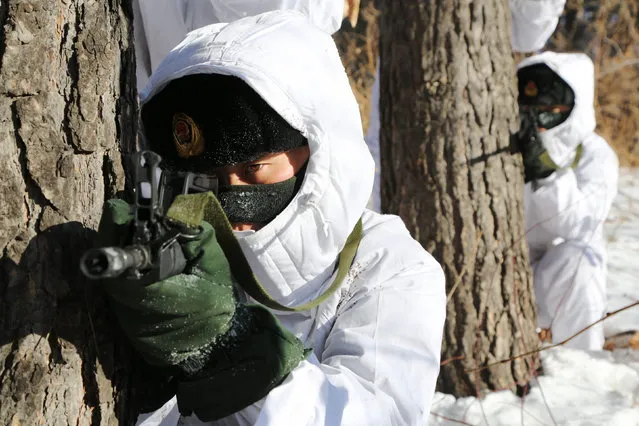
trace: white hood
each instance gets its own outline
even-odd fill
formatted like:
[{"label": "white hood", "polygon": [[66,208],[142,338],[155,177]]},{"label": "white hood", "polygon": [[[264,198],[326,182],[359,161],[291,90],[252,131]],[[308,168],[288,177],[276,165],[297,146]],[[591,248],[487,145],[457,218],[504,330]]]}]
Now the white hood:
[{"label": "white hood", "polygon": [[141,93],[141,104],[145,103],[172,80],[191,74],[215,73],[237,76],[245,81],[284,118],[307,137],[311,154],[304,181],[298,193],[288,207],[270,223],[256,233],[239,237],[240,243],[255,273],[272,296],[285,304],[298,304],[315,296],[328,275],[332,274],[336,259],[353,227],[363,213],[372,188],[374,168],[371,156],[364,142],[358,106],[331,36],[314,26],[304,14],[294,11],[284,11],[245,18],[229,24],[215,24],[193,31],[170,53],[153,74],[148,85]]},{"label": "white hood", "polygon": [[519,69],[535,64],[544,63],[563,79],[572,89],[575,95],[575,105],[568,119],[559,125],[542,133],[541,138],[545,148],[554,162],[561,167],[568,167],[573,161],[576,148],[588,135],[594,131],[596,124],[594,105],[594,65],[587,55],[579,53],[565,53],[546,52],[527,58],[518,65]]}]

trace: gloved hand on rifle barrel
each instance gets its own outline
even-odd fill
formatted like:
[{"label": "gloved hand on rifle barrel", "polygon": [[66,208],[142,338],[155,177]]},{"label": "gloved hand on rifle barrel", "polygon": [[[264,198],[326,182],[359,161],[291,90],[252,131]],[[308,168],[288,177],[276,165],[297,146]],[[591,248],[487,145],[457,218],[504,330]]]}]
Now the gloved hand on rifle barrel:
[{"label": "gloved hand on rifle barrel", "polygon": [[[148,363],[153,365],[170,368],[176,371],[178,404],[182,414],[196,413],[201,420],[212,420],[234,413],[266,396],[271,389],[279,384],[306,355],[302,343],[281,325],[269,311],[259,305],[239,305],[234,290],[230,266],[216,238],[215,230],[207,222],[202,222],[202,232],[198,237],[181,244],[188,265],[182,273],[158,282],[151,282],[143,275],[139,280],[123,275],[102,281],[119,323],[134,346]],[[99,229],[99,246],[125,246],[129,244],[133,233],[133,216],[131,207],[123,200],[111,200],[106,203]]]},{"label": "gloved hand on rifle barrel", "polygon": [[521,121],[520,130],[513,136],[516,140],[518,148],[521,153],[524,166],[524,177],[525,183],[536,180],[545,178],[551,175],[557,169],[553,164],[545,159],[548,155],[546,150],[543,145],[538,123],[535,113],[529,110],[521,110]]}]

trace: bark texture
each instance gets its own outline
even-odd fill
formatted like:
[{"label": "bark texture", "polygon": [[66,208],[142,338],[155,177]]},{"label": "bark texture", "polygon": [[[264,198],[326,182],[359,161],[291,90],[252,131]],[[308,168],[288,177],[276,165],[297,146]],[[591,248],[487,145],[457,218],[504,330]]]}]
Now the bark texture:
[{"label": "bark texture", "polygon": [[131,396],[129,374],[130,348],[120,341],[105,307],[104,297],[98,286],[83,279],[78,268],[79,257],[90,244],[99,220],[103,202],[125,187],[121,155],[134,149],[137,112],[130,0],[3,0],[1,4],[2,34],[0,41],[0,159],[2,174],[0,181],[0,387],[0,425],[87,425],[128,424],[132,418],[130,404],[122,403]]},{"label": "bark texture", "polygon": [[439,386],[441,390],[460,396],[480,394],[483,389],[515,388],[528,382],[537,364],[537,357],[521,359],[477,372],[470,370],[532,350],[537,345],[532,277],[530,273],[523,216],[523,176],[520,156],[511,152],[508,135],[517,128],[515,67],[510,46],[510,17],[507,0],[472,1],[468,0],[437,1],[394,0],[385,2],[380,17],[381,87],[381,129],[382,205],[384,211],[401,215],[416,239],[441,262],[446,274],[448,292],[456,287],[453,298],[448,302]]}]

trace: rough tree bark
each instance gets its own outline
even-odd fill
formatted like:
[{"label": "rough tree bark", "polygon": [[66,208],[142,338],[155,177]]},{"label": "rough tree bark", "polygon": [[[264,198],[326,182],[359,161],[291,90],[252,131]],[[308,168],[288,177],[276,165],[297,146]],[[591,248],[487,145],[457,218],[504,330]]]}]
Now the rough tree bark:
[{"label": "rough tree bark", "polygon": [[509,151],[509,133],[517,128],[515,69],[509,41],[510,19],[507,0],[474,1],[468,0],[440,1],[394,0],[385,2],[380,17],[382,206],[384,211],[401,215],[412,233],[444,266],[449,292],[460,282],[448,305],[439,385],[441,390],[461,396],[479,394],[484,389],[515,388],[528,382],[538,362],[536,357],[521,359],[477,372],[468,371],[536,348],[534,297],[523,222],[523,180],[520,156]]},{"label": "rough tree bark", "polygon": [[128,424],[132,418],[130,367],[131,357],[129,346],[121,343],[105,308],[104,298],[98,287],[85,281],[78,272],[78,258],[89,245],[99,219],[103,202],[125,186],[121,155],[134,149],[137,112],[130,0],[2,0],[0,8],[0,163],[3,172],[0,181],[0,419],[1,425]]}]

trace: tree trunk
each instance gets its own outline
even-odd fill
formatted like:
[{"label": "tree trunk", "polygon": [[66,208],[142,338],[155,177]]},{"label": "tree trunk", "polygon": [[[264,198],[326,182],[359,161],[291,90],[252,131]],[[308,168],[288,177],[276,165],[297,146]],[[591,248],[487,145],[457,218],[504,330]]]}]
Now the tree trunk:
[{"label": "tree trunk", "polygon": [[455,294],[448,303],[439,386],[442,391],[459,395],[479,395],[485,389],[513,389],[528,382],[539,361],[534,356],[479,371],[472,370],[536,348],[534,297],[523,220],[523,177],[520,156],[511,153],[508,134],[517,128],[515,68],[510,47],[510,16],[506,0],[475,2],[469,0],[439,1],[394,0],[386,2],[380,16],[381,88],[381,123],[382,206],[384,211],[400,215],[416,239],[442,263],[447,279],[447,290]]},{"label": "tree trunk", "polygon": [[125,181],[121,157],[135,148],[137,109],[130,1],[125,0],[2,0],[0,8],[1,30],[0,45],[0,154],[2,173],[0,181],[0,362],[0,425],[129,424],[135,416],[129,374],[132,351],[114,330],[99,286],[83,279],[78,268],[78,259],[89,246],[99,220],[103,202],[124,188]]}]

